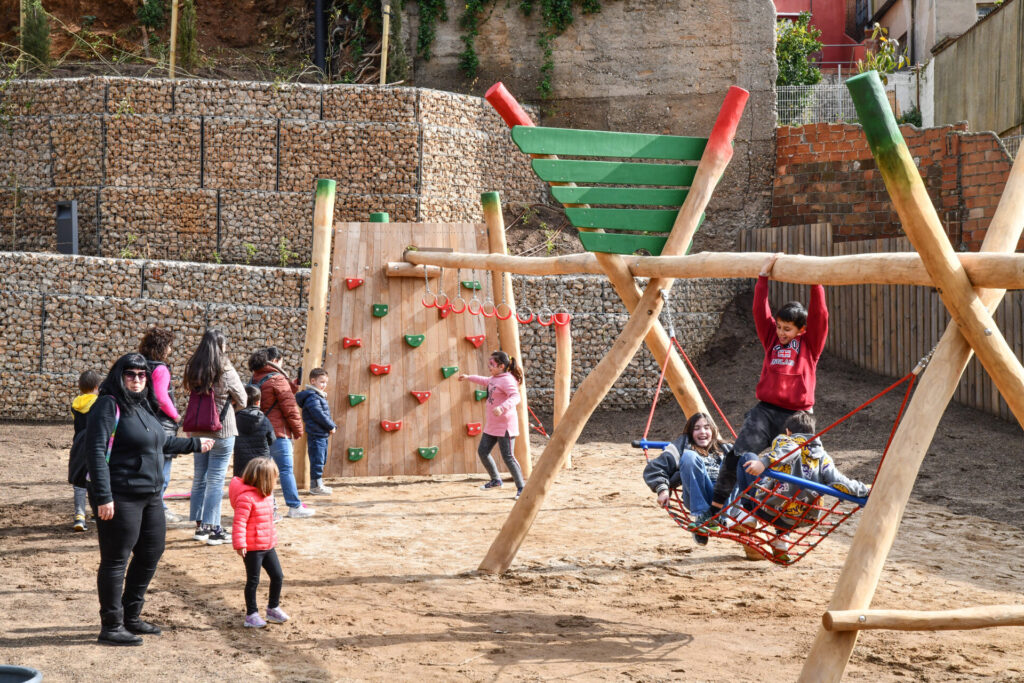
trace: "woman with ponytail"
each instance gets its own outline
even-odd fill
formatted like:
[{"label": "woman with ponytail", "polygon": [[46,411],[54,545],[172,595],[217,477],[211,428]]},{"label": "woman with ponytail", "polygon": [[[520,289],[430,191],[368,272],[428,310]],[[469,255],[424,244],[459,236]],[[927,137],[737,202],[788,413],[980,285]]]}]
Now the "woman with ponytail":
[{"label": "woman with ponytail", "polygon": [[485,490],[500,488],[503,484],[491,452],[496,443],[499,447],[500,453],[517,487],[516,500],[524,488],[524,481],[520,466],[514,455],[513,448],[514,439],[518,434],[518,418],[515,406],[521,401],[518,386],[523,380],[523,373],[516,361],[503,351],[495,351],[490,357],[488,364],[489,377],[459,374],[459,381],[467,381],[487,387],[486,420],[478,450],[478,454],[490,477],[490,481],[479,488]]}]

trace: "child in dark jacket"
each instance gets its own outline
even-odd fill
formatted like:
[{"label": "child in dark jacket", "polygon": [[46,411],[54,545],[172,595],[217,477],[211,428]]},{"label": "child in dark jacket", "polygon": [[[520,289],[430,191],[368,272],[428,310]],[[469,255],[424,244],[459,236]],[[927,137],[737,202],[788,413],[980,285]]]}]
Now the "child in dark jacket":
[{"label": "child in dark jacket", "polygon": [[[88,412],[98,397],[101,377],[96,371],[88,370],[81,373],[78,383],[80,394],[73,400],[71,409],[74,423],[74,435],[76,436],[86,428]],[[74,515],[73,530],[77,532],[83,532],[87,530],[86,518],[87,488],[73,486],[74,496]]]},{"label": "child in dark jacket", "polygon": [[[658,497],[659,506],[667,506],[670,489],[678,487],[684,505],[694,518],[709,510],[715,482],[717,481],[724,457],[732,451],[732,445],[722,441],[717,427],[710,415],[697,412],[687,420],[682,436],[667,446],[661,455],[648,461],[643,473],[644,481]],[[701,545],[708,544],[708,536],[695,530],[693,534],[694,540]],[[708,529],[715,532],[721,528]]]},{"label": "child in dark jacket", "polygon": [[237,412],[235,416],[238,433],[234,443],[233,460],[233,476],[237,477],[241,476],[249,462],[258,457],[270,457],[270,446],[276,438],[273,427],[260,408],[261,398],[261,390],[250,384],[245,386],[247,401],[246,408]]},{"label": "child in dark jacket", "polygon": [[336,426],[331,417],[326,391],[328,383],[328,373],[322,368],[315,368],[310,373],[310,384],[295,396],[296,402],[301,409],[303,421],[307,435],[307,449],[310,465],[310,495],[330,495],[333,489],[323,484],[323,472],[326,461],[329,436],[336,431]]}]

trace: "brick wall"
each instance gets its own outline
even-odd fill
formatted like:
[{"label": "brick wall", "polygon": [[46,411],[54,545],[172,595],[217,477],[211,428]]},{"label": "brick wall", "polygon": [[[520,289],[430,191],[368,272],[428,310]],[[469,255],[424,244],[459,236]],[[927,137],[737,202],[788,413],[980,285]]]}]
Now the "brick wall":
[{"label": "brick wall", "polygon": [[548,190],[531,172],[528,158],[516,149],[502,120],[481,98],[417,88],[289,84],[89,77],[73,79],[13,81],[0,96],[0,250],[55,251],[54,218],[56,201],[78,200],[80,254],[260,264],[278,264],[280,239],[285,238],[297,264],[310,259],[313,190],[317,177],[337,180],[336,220],[366,220],[372,211],[388,211],[393,221],[481,221],[480,192],[499,190],[505,202],[544,202]]},{"label": "brick wall", "polygon": [[[902,234],[899,221],[859,125],[818,123],[797,127],[780,127],[777,132],[776,171],[773,186],[771,226],[780,226],[829,223],[834,227],[833,238],[836,242],[897,236]],[[994,133],[970,133],[963,124],[924,129],[903,125],[901,130],[953,247],[975,251],[979,248],[1002,193],[1013,161]]]}]

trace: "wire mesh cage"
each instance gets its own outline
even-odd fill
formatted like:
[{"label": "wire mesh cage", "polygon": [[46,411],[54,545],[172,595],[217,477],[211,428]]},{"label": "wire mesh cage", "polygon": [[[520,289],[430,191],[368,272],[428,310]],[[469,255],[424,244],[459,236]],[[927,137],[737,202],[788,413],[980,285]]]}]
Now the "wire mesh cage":
[{"label": "wire mesh cage", "polygon": [[844,84],[818,84],[807,86],[778,86],[777,91],[778,125],[796,126],[820,122],[853,122],[857,120],[856,112],[848,90]]}]

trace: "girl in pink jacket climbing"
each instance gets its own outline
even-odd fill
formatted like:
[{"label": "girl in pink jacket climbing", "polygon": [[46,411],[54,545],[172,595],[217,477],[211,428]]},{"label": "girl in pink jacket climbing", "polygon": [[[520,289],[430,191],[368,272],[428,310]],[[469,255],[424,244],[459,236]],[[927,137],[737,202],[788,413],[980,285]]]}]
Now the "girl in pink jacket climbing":
[{"label": "girl in pink jacket climbing", "polygon": [[[234,511],[232,534],[233,547],[243,559],[246,569],[247,579],[244,592],[246,605],[245,628],[263,628],[269,623],[283,623],[290,618],[280,607],[280,598],[284,577],[275,549],[277,538],[273,518],[274,514],[272,493],[278,477],[278,469],[273,460],[267,457],[256,457],[247,464],[242,477],[233,477],[229,485],[229,498]],[[265,569],[270,579],[270,588],[265,620],[261,617],[257,606],[256,595],[261,571]]]},{"label": "girl in pink jacket climbing", "polygon": [[514,439],[518,434],[518,419],[515,407],[520,401],[518,386],[523,381],[523,373],[515,359],[500,351],[496,351],[490,355],[488,363],[489,377],[459,374],[459,380],[487,386],[486,420],[478,450],[478,454],[490,477],[490,481],[479,488],[486,490],[500,488],[503,484],[491,452],[495,444],[498,444],[501,455],[517,487],[516,500],[524,488],[523,474],[513,452]]}]

